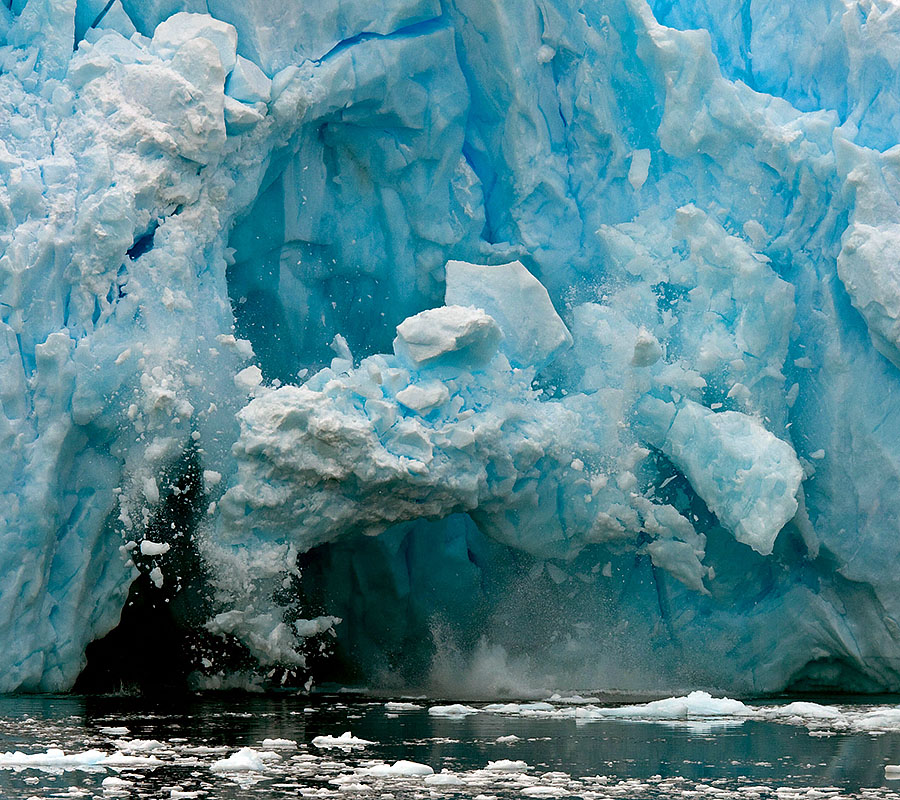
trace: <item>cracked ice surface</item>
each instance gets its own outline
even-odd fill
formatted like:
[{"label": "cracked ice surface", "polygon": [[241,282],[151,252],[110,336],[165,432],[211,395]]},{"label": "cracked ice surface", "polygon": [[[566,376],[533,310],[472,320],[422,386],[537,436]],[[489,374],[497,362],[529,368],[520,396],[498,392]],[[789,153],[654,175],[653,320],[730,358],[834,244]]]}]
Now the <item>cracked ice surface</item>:
[{"label": "cracked ice surface", "polygon": [[[237,638],[262,664],[303,666],[302,640],[338,629],[366,672],[391,671],[406,641],[422,642],[427,661],[436,615],[458,649],[499,647],[536,654],[530,669],[560,685],[716,685],[739,693],[780,689],[796,677],[852,688],[900,687],[896,520],[900,518],[900,421],[893,397],[900,360],[900,286],[893,254],[899,241],[896,59],[900,14],[869,1],[807,2],[787,16],[778,4],[656,3],[627,0],[509,4],[476,0],[297,3],[172,0],[17,0],[0,10],[0,446],[7,460],[0,478],[0,690],[70,687],[83,665],[86,644],[114,628],[138,569],[161,591],[179,591],[186,563],[203,572],[205,630]],[[186,480],[199,500],[190,518],[167,516]],[[379,636],[374,616],[392,620],[395,639]]]}]

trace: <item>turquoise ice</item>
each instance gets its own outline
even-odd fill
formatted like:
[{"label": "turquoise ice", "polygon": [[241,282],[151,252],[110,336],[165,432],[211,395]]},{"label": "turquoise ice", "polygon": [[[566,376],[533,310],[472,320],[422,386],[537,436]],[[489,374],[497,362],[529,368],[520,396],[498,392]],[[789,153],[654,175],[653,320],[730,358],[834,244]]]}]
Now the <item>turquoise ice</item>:
[{"label": "turquoise ice", "polygon": [[[68,689],[84,666],[86,645],[115,628],[139,571],[157,591],[202,593],[187,624],[240,644],[263,668],[305,669],[309,638],[337,634],[338,648],[368,682],[437,680],[451,658],[472,672],[492,653],[525,680],[577,687],[774,691],[793,684],[900,689],[900,407],[893,401],[900,385],[900,153],[898,149],[900,12],[870,0],[788,3],[501,0],[243,0],[16,0],[0,10],[0,521],[0,691]],[[193,512],[173,512],[187,492]]]}]

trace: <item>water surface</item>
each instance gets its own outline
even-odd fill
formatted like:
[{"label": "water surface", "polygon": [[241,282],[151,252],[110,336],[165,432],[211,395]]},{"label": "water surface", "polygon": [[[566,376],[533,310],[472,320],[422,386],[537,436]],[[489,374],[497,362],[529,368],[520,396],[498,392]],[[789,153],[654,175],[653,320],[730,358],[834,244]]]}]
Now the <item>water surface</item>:
[{"label": "water surface", "polygon": [[[457,718],[435,717],[427,710],[437,701],[411,700],[420,708],[395,709],[382,699],[354,696],[257,696],[245,695],[179,697],[164,701],[122,697],[29,696],[0,698],[0,785],[0,798],[118,797],[151,798],[250,798],[325,797],[434,798],[449,797],[718,798],[900,798],[900,781],[886,780],[885,765],[900,764],[900,731],[873,733],[835,730],[821,725],[735,718],[659,721],[627,719],[583,722],[573,719],[484,712]],[[215,764],[243,749],[252,747],[263,766],[255,770],[223,771]],[[348,731],[372,744],[350,749],[316,747],[311,741],[319,735],[337,736]],[[385,768],[400,759],[431,766],[435,776],[381,775]],[[28,759],[42,753],[40,764]]]}]

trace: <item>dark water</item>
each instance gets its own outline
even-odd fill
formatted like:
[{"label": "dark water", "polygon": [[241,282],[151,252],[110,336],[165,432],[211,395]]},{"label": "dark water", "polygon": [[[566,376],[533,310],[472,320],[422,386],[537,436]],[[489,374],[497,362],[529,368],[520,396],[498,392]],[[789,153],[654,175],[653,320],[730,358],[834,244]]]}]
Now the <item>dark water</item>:
[{"label": "dark water", "polygon": [[[578,722],[573,719],[538,719],[482,713],[455,720],[430,716],[425,700],[419,709],[390,712],[381,700],[327,696],[261,697],[246,695],[176,698],[166,702],[117,697],[0,697],[0,753],[20,751],[28,756],[59,747],[70,761],[53,764],[53,753],[40,765],[15,756],[0,756],[0,798],[138,797],[143,798],[438,797],[731,798],[900,798],[900,781],[885,780],[885,764],[900,764],[900,733],[809,731],[803,724],[733,719],[667,723],[625,720]],[[370,775],[372,764],[404,759],[449,772],[436,778]],[[234,772],[215,771],[213,764],[245,747],[279,754],[265,757],[263,769]],[[353,750],[322,749],[310,744],[315,735],[338,735],[347,731],[374,744]],[[117,753],[151,762],[121,765],[97,763],[100,756]],[[527,763],[506,771],[484,768],[502,759]],[[264,744],[264,739],[290,740],[298,746]],[[514,736],[519,739],[500,743],[498,737]],[[93,749],[103,753],[77,756]]]}]

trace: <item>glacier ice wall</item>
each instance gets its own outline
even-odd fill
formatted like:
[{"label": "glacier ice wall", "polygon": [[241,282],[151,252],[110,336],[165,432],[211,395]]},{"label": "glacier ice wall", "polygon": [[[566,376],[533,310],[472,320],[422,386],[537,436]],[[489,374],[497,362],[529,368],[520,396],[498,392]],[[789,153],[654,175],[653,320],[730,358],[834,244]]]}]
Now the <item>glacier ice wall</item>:
[{"label": "glacier ice wall", "polygon": [[[900,490],[900,418],[893,397],[900,367],[900,159],[898,147],[900,10],[872,0],[804,0],[803,4],[618,0],[379,0],[300,4],[286,0],[15,0],[0,6],[0,450],[6,457],[0,480],[0,691],[68,689],[84,666],[86,646],[114,628],[136,585],[163,593],[184,625],[242,650],[264,668],[334,674],[308,644],[336,632],[339,654],[361,680],[412,682],[499,651],[539,681],[610,688],[713,686],[749,694],[796,684],[900,689]],[[198,651],[196,669],[213,674],[220,667]]]}]

